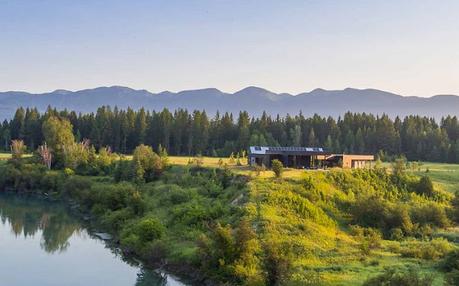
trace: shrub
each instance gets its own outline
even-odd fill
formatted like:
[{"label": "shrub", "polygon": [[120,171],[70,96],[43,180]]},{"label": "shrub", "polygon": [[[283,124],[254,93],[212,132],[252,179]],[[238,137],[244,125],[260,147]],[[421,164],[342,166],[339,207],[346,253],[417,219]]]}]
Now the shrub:
[{"label": "shrub", "polygon": [[459,250],[457,249],[448,253],[444,259],[441,264],[441,268],[445,271],[450,272],[454,270],[458,270],[459,272]]},{"label": "shrub", "polygon": [[422,225],[426,225],[428,224],[433,226],[442,227],[446,227],[450,225],[449,219],[446,214],[445,208],[438,204],[433,202],[428,203],[418,207],[413,210],[413,220],[418,223]]},{"label": "shrub", "polygon": [[127,208],[123,208],[115,211],[108,211],[102,216],[101,221],[102,225],[116,232],[118,232],[125,226],[128,221],[134,217],[133,211]]},{"label": "shrub", "polygon": [[72,198],[80,202],[85,200],[88,199],[89,193],[89,191],[92,185],[92,181],[88,178],[79,176],[73,176],[71,177],[66,179],[64,185],[63,183],[63,188],[66,194]]},{"label": "shrub", "polygon": [[138,162],[144,171],[144,178],[147,182],[152,180],[156,178],[162,173],[164,169],[163,163],[160,157],[153,151],[151,147],[142,144],[137,146],[133,153],[133,157],[132,162]]},{"label": "shrub", "polygon": [[362,254],[366,255],[370,255],[371,250],[376,249],[381,247],[382,238],[381,234],[378,230],[370,228],[365,228],[358,226],[352,226],[352,231],[354,235],[355,235],[357,240],[360,244],[359,247],[362,252]]},{"label": "shrub", "polygon": [[416,188],[416,192],[421,195],[425,195],[427,197],[433,197],[435,194],[433,183],[429,176],[426,175],[426,176],[421,177],[421,178],[418,183]]},{"label": "shrub", "polygon": [[74,175],[75,174],[74,170],[73,170],[69,168],[65,168],[64,171],[65,176],[69,177]]},{"label": "shrub", "polygon": [[176,205],[177,204],[185,203],[189,201],[194,197],[196,196],[196,191],[194,190],[185,189],[181,187],[176,185],[173,185],[169,187],[168,194],[166,198],[168,200],[167,203],[170,204]]},{"label": "shrub", "polygon": [[133,169],[132,162],[126,160],[120,159],[116,164],[115,170],[114,173],[114,178],[116,182],[125,181],[132,181],[135,177],[135,170]]},{"label": "shrub", "polygon": [[105,185],[101,185],[97,184],[91,187],[91,204],[97,205],[101,206],[103,210],[110,210],[112,211],[128,207],[139,213],[143,211],[142,201],[140,197],[140,194],[132,184],[126,183],[119,183],[121,184]]},{"label": "shrub", "polygon": [[430,241],[411,241],[405,242],[402,246],[401,252],[402,256],[407,257],[429,260],[435,260],[443,257],[449,253],[454,247],[446,240],[442,238],[437,238]]},{"label": "shrub", "polygon": [[388,204],[385,200],[380,197],[376,196],[370,196],[366,197],[362,197],[358,198],[351,210],[351,214],[353,215],[353,222],[361,226],[377,228],[382,229],[386,229],[386,217],[388,216],[389,208]]},{"label": "shrub", "polygon": [[281,178],[282,176],[283,170],[283,166],[282,162],[276,159],[272,160],[271,164],[272,169],[275,174],[276,178]]},{"label": "shrub", "polygon": [[445,277],[445,285],[448,286],[455,286],[459,285],[459,270],[456,270],[456,269],[452,271],[451,272],[446,274]]},{"label": "shrub", "polygon": [[135,251],[138,253],[145,253],[146,248],[148,247],[150,243],[161,238],[165,232],[165,227],[155,218],[149,217],[151,218],[145,218],[127,227],[122,230],[121,235],[120,242],[122,246]]},{"label": "shrub", "polygon": [[428,286],[432,285],[433,281],[433,277],[426,275],[421,275],[417,269],[413,268],[409,268],[407,271],[399,270],[395,268],[386,268],[383,273],[375,277],[370,278],[364,282],[363,286]]},{"label": "shrub", "polygon": [[451,217],[454,222],[459,223],[459,191],[456,191],[455,195],[452,201],[451,202],[452,208],[451,213]]}]

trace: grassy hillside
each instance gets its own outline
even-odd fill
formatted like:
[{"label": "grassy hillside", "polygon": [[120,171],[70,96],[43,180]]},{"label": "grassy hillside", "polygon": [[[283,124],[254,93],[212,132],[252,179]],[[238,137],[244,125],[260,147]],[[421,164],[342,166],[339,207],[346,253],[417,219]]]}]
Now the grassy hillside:
[{"label": "grassy hillside", "polygon": [[[105,175],[81,176],[70,170],[50,171],[28,159],[21,163],[16,162],[0,165],[1,188],[25,192],[37,192],[64,199],[79,207],[83,213],[90,212],[98,226],[114,234],[125,254],[137,256],[147,263],[164,266],[175,272],[189,276],[200,284],[211,281],[241,285],[361,285],[368,279],[384,272],[385,267],[394,266],[401,270],[416,267],[416,272],[433,275],[433,285],[442,285],[446,273],[439,269],[446,255],[458,248],[459,232],[453,226],[453,191],[458,182],[453,173],[459,170],[455,165],[424,164],[418,169],[408,170],[402,173],[382,168],[371,170],[346,170],[336,169],[321,171],[285,170],[282,178],[275,178],[272,171],[257,171],[227,159],[209,158],[169,157],[170,166],[160,176],[148,182],[140,182],[128,179],[117,182],[113,173],[124,164],[116,162],[114,168],[108,168]],[[433,178],[435,188],[429,188],[429,182],[420,178],[427,174]]]}]

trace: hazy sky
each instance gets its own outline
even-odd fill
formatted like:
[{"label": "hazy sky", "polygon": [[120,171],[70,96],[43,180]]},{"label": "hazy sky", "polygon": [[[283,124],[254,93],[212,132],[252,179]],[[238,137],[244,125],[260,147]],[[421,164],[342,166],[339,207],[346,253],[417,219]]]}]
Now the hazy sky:
[{"label": "hazy sky", "polygon": [[316,88],[339,89],[349,87],[364,88],[371,87],[408,95],[427,96],[438,94],[459,94],[459,0],[427,1],[285,1],[216,1],[157,1],[45,0],[0,0],[0,90],[22,90],[34,92],[44,92],[62,88],[73,90],[106,85],[121,85],[158,92],[164,90],[174,91],[207,87],[215,87],[230,93],[250,85],[260,86],[276,92],[298,93]]}]

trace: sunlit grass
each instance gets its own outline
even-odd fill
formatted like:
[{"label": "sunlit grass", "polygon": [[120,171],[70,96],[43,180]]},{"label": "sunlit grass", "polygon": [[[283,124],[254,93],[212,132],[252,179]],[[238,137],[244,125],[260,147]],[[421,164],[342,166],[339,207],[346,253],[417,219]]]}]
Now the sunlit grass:
[{"label": "sunlit grass", "polygon": [[[421,162],[411,169],[408,169],[408,171],[417,175],[422,176],[426,175],[430,176],[433,181],[446,191],[453,193],[459,190],[459,164],[437,163],[425,162]],[[383,166],[391,169],[391,163],[384,163]]]},{"label": "sunlit grass", "polygon": [[7,160],[11,158],[11,153],[0,153],[0,160]]}]

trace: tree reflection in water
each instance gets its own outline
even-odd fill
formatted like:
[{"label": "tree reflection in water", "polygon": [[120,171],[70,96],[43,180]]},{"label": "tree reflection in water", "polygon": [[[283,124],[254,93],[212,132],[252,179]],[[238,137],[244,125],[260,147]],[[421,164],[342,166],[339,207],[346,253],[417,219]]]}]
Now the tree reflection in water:
[{"label": "tree reflection in water", "polygon": [[13,233],[17,236],[31,237],[41,233],[41,248],[49,253],[53,253],[57,251],[65,251],[69,245],[68,240],[75,232],[81,232],[81,226],[77,220],[69,215],[66,210],[62,205],[50,203],[37,199],[30,199],[9,195],[1,195],[0,196],[0,219],[3,224],[9,224]]},{"label": "tree reflection in water", "polygon": [[167,281],[167,277],[166,275],[162,275],[154,271],[142,268],[140,272],[138,273],[138,277],[135,286],[149,286],[153,285],[158,286],[164,286],[168,285]]}]

